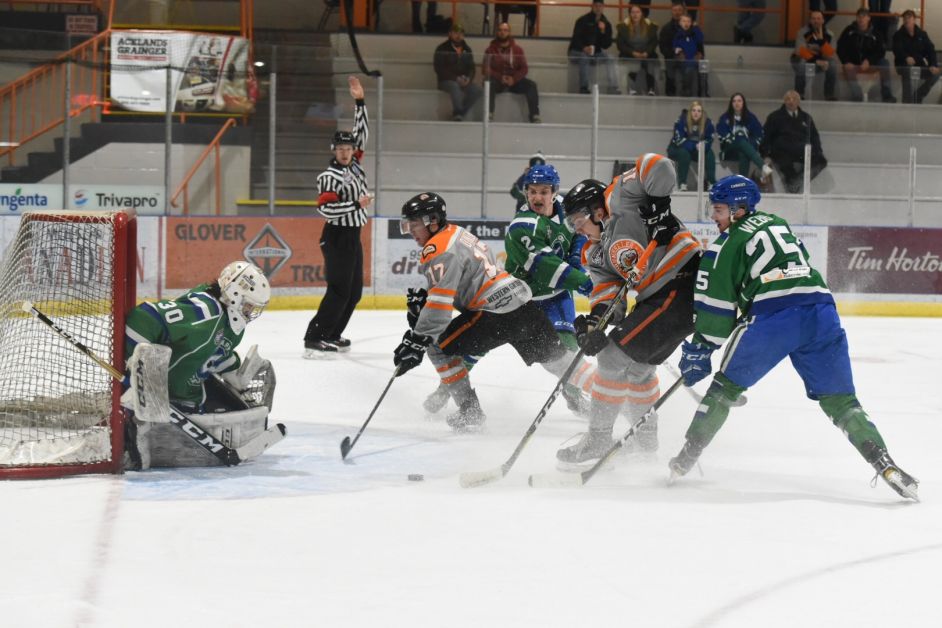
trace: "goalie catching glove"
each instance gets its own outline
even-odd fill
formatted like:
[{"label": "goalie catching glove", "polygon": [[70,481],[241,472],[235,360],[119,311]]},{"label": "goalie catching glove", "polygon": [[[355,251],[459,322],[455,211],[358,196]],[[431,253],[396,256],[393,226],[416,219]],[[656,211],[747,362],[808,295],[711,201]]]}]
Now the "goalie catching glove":
[{"label": "goalie catching glove", "polygon": [[257,345],[253,345],[243,359],[238,369],[224,373],[219,377],[250,407],[266,406],[271,411],[276,381],[274,370],[270,361],[259,356]]},{"label": "goalie catching glove", "polygon": [[416,333],[411,329],[406,331],[400,344],[394,351],[394,364],[397,368],[400,376],[419,365],[423,360],[427,347],[432,343],[432,337]]}]

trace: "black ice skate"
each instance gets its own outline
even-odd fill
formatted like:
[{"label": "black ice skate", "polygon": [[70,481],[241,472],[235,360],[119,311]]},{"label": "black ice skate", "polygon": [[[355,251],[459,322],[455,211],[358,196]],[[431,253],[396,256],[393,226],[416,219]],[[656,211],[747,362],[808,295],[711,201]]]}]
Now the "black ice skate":
[{"label": "black ice skate", "polygon": [[476,393],[473,389],[470,394],[460,405],[458,411],[448,416],[446,419],[447,424],[457,432],[468,432],[479,431],[486,420],[486,416],[480,406]]},{"label": "black ice skate", "polygon": [[337,355],[339,348],[335,345],[328,342],[322,339],[305,340],[304,346],[305,348],[302,357],[306,359],[315,359],[328,358]]},{"label": "black ice skate", "polygon": [[688,440],[685,443],[680,453],[669,461],[669,468],[671,472],[671,476],[668,482],[673,483],[676,479],[685,475],[696,465],[699,457],[702,452],[702,447],[696,445]]},{"label": "black ice skate", "polygon": [[580,471],[598,461],[614,444],[610,431],[594,431],[590,430],[582,435],[579,441],[575,444],[557,451],[558,469],[565,471]]},{"label": "black ice skate", "polygon": [[341,336],[336,338],[324,340],[327,344],[335,346],[339,352],[349,352],[352,344],[350,340]]},{"label": "black ice skate", "polygon": [[425,400],[423,403],[423,407],[426,412],[432,414],[438,413],[440,411],[446,406],[450,398],[450,394],[447,385],[442,382]]},{"label": "black ice skate", "polygon": [[901,496],[918,502],[918,480],[908,474],[897,466],[885,449],[880,448],[868,442],[863,446],[872,445],[866,457],[878,474],[889,486]]}]

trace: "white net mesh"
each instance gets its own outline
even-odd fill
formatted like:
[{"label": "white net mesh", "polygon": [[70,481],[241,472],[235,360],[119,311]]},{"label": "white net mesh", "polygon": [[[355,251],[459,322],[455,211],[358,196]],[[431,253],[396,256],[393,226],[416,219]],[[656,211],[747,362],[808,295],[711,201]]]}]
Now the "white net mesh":
[{"label": "white net mesh", "polygon": [[20,305],[27,299],[63,329],[105,361],[113,363],[116,351],[114,322],[116,273],[115,252],[115,220],[118,212],[39,212],[24,214],[17,236],[6,252],[0,272],[0,467],[87,464],[111,460],[112,377],[42,322],[23,312]]}]

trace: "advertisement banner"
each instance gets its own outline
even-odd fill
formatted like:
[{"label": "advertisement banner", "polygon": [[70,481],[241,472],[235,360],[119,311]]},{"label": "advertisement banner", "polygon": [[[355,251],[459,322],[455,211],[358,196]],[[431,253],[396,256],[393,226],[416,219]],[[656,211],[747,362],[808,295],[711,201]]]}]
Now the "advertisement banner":
[{"label": "advertisement banner", "polygon": [[[255,217],[251,218],[193,217],[171,217],[166,219],[166,288],[172,290],[189,288],[196,284],[216,278],[220,270],[230,262],[241,259],[251,261],[263,270],[274,288],[326,288],[324,262],[319,243],[325,221],[319,218],[301,217]],[[364,252],[364,286],[372,286],[372,230],[369,226],[361,230],[361,240]]]},{"label": "advertisement banner", "polygon": [[830,227],[830,271],[829,282],[833,292],[860,294],[880,293],[885,294],[929,295],[942,295],[942,230],[930,229],[863,227]]},{"label": "advertisement banner", "polygon": [[249,113],[254,109],[256,87],[249,63],[249,40],[240,37],[167,31],[131,30],[113,32],[111,39],[110,97],[119,106],[131,111],[165,112],[167,66],[171,67],[171,97],[175,110],[188,112],[207,111]]},{"label": "advertisement banner", "polygon": [[49,209],[62,209],[62,186],[53,184],[6,184],[0,183],[0,215],[18,215],[25,211]]},{"label": "advertisement banner", "polygon": [[[398,219],[376,220],[377,232],[383,234],[377,238],[377,257],[376,262],[377,294],[392,295],[404,294],[407,288],[425,287],[427,282],[418,272],[421,251],[411,236],[400,234],[400,224]],[[456,220],[452,222],[466,229],[480,239],[493,253],[502,267],[506,257],[504,246],[504,237],[509,221]]]},{"label": "advertisement banner", "polygon": [[63,202],[61,184],[39,183],[35,184],[0,184],[0,215],[17,215],[25,211],[51,209],[101,210],[134,209],[138,215],[162,215],[164,210],[164,191],[162,186],[134,185],[93,185],[75,184],[69,186],[69,199],[67,204]]}]

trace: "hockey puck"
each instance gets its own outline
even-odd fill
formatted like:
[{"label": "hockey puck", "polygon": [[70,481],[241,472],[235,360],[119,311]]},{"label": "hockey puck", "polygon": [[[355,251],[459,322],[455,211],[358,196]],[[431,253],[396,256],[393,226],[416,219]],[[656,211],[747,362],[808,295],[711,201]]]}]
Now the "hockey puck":
[{"label": "hockey puck", "polygon": [[424,475],[420,474],[410,474],[406,477],[410,481],[423,481],[424,479]]}]

